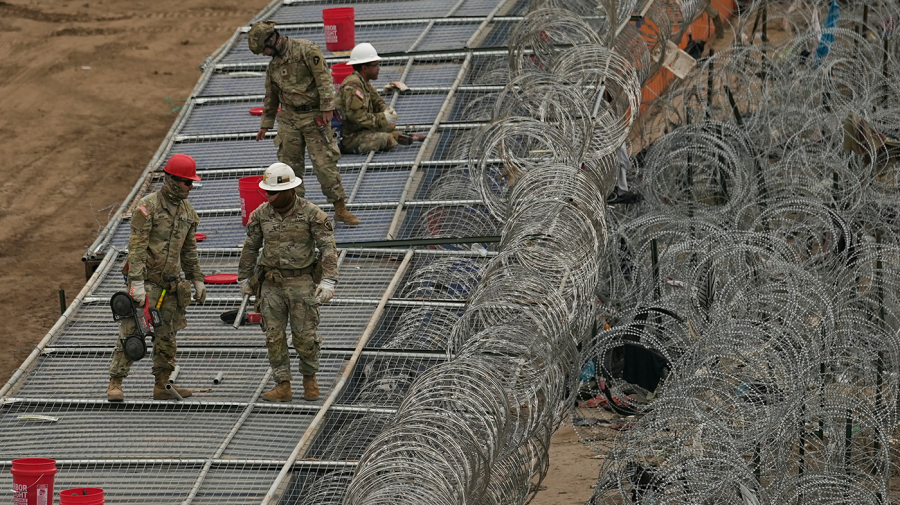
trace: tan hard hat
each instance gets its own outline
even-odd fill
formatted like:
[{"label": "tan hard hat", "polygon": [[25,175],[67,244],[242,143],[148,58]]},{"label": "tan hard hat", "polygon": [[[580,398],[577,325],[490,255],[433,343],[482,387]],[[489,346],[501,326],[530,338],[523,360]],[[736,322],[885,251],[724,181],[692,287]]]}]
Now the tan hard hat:
[{"label": "tan hard hat", "polygon": [[255,54],[261,54],[265,48],[265,41],[275,30],[276,21],[262,21],[253,24],[248,34],[248,45],[250,50]]}]

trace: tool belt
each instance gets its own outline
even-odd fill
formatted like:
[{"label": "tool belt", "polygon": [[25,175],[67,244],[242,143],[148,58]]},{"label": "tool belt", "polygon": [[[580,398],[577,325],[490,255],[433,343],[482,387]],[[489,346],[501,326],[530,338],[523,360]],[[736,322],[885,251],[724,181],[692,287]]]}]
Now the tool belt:
[{"label": "tool belt", "polygon": [[266,272],[278,271],[283,278],[287,278],[298,277],[305,275],[311,275],[314,271],[316,266],[315,262],[306,267],[298,269],[290,269],[270,267],[264,267]]},{"label": "tool belt", "polygon": [[317,111],[319,107],[316,107],[310,104],[305,104],[300,106],[290,105],[290,108],[296,112],[303,113]]},{"label": "tool belt", "polygon": [[148,274],[147,280],[170,291],[173,291],[173,289],[180,279],[180,277],[176,275],[168,275],[162,276],[155,274]]}]

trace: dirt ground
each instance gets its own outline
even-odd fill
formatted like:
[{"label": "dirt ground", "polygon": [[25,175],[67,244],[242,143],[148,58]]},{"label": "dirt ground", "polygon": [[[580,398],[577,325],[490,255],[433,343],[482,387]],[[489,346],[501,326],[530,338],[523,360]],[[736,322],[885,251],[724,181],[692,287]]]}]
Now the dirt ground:
[{"label": "dirt ground", "polygon": [[[232,35],[236,27],[244,24],[268,4],[268,0],[78,0],[0,0],[0,272],[0,349],[0,386],[5,382],[56,322],[60,314],[58,290],[63,288],[69,303],[85,285],[85,270],[81,258],[118,204],[123,201],[164,138],[182,104],[201,75],[198,65]],[[590,495],[598,464],[569,425],[556,432],[551,449],[551,470],[534,504],[582,504]]]}]

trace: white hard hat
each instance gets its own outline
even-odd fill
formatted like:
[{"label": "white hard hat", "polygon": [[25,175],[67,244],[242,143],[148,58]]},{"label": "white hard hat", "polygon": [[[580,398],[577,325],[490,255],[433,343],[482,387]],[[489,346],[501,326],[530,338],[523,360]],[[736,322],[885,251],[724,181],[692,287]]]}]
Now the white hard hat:
[{"label": "white hard hat", "polygon": [[354,65],[367,63],[381,60],[373,46],[369,43],[362,43],[355,46],[350,53],[350,60],[346,63],[349,65]]},{"label": "white hard hat", "polygon": [[293,169],[286,164],[278,162],[271,165],[267,168],[259,185],[261,189],[269,191],[281,191],[297,187],[303,183],[301,179],[295,175]]}]

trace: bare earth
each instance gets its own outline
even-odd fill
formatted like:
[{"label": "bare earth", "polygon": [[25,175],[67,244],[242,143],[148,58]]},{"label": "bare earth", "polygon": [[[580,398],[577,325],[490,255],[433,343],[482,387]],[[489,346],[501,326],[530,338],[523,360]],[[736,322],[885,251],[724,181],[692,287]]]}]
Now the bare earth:
[{"label": "bare earth", "polygon": [[[101,1],[13,0],[0,2],[0,233],[0,349],[0,387],[56,322],[60,313],[58,290],[64,288],[69,303],[85,284],[84,266],[80,259],[118,203],[122,202],[163,140],[184,101],[201,75],[197,66],[266,5],[269,0],[105,0]],[[590,487],[597,478],[597,462],[591,450],[580,442],[571,427],[564,427],[553,437],[550,472],[533,504],[582,504],[591,494]]]}]

